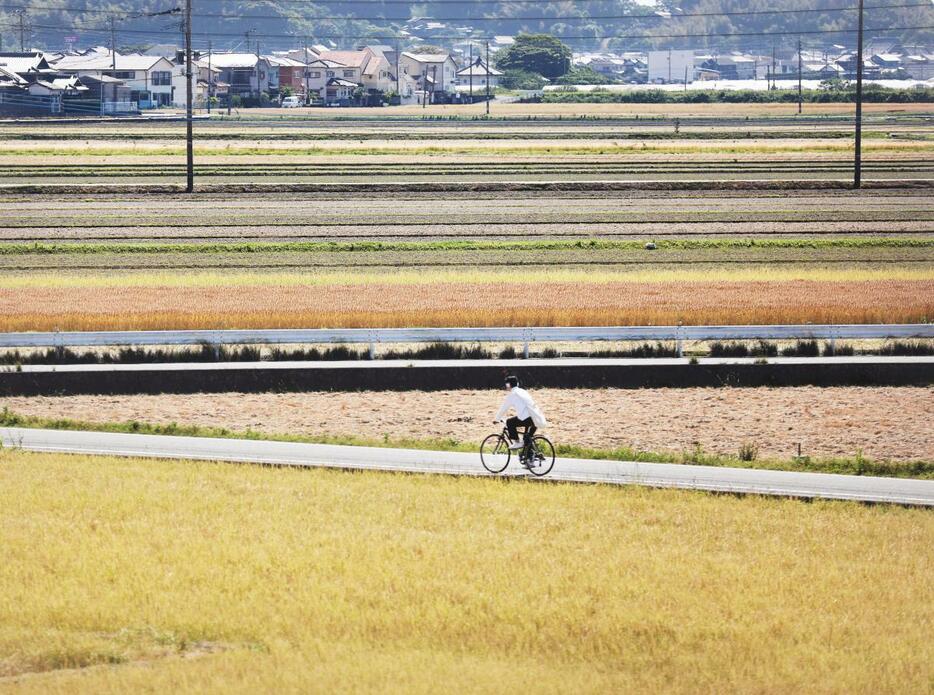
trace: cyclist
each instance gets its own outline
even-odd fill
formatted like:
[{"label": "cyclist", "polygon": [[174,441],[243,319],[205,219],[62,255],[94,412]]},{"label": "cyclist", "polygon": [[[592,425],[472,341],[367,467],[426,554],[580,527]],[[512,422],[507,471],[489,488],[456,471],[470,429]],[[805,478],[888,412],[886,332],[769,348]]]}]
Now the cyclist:
[{"label": "cyclist", "polygon": [[[539,427],[547,427],[548,423],[544,415],[535,403],[528,391],[519,387],[519,379],[514,376],[507,376],[505,380],[505,387],[507,394],[496,416],[494,423],[499,423],[510,409],[514,409],[516,414],[505,421],[510,441],[509,446],[510,450],[520,450],[527,444]],[[519,442],[517,427],[525,427],[524,442]]]}]

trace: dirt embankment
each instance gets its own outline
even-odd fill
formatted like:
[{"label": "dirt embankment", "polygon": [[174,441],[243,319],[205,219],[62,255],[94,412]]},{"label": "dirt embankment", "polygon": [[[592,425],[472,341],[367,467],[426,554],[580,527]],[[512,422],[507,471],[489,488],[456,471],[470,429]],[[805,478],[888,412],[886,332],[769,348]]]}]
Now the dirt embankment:
[{"label": "dirt embankment", "polygon": [[[761,457],[790,458],[800,443],[805,456],[852,456],[858,451],[873,459],[908,460],[934,460],[934,388],[888,387],[798,387],[794,388],[718,388],[634,390],[541,390],[533,393],[553,424],[547,432],[555,441],[595,448],[631,447],[652,451],[685,451],[699,445],[706,451],[734,456],[744,442],[757,443]],[[156,396],[85,396],[0,399],[0,405],[22,414],[99,421],[171,422],[296,434],[354,434],[366,437],[415,438],[451,437],[463,441],[478,441],[495,428],[491,421],[503,394],[496,391],[453,390],[433,393],[413,392],[164,395]]]}]

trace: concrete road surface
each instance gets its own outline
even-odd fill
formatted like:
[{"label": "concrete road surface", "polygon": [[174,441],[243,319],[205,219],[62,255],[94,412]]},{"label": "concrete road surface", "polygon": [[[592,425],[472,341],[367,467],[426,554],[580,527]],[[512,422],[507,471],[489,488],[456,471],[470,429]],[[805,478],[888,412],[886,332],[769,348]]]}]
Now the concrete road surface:
[{"label": "concrete road surface", "polygon": [[[65,431],[22,428],[0,428],[0,440],[4,446],[36,451],[242,462],[275,465],[458,475],[488,475],[481,465],[478,454],[229,439]],[[891,503],[934,507],[934,481],[670,464],[646,463],[559,458],[547,480],[693,489],[722,492]],[[528,475],[511,462],[505,474]]]}]

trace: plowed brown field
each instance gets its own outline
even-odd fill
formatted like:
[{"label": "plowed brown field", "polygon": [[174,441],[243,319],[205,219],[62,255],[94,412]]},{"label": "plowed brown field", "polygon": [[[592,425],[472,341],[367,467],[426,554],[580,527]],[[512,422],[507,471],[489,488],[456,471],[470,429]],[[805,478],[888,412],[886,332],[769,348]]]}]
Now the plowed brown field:
[{"label": "plowed brown field", "polygon": [[[934,389],[903,387],[797,387],[793,388],[711,388],[636,390],[536,390],[533,394],[553,424],[546,433],[557,442],[602,449],[626,446],[649,451],[686,451],[699,444],[705,451],[734,456],[744,441],[758,444],[760,456],[789,459],[801,442],[803,454],[814,456],[853,456],[858,451],[873,459],[934,461]],[[270,433],[352,435],[370,438],[452,438],[462,441],[477,441],[496,428],[490,423],[503,395],[498,391],[455,390],[438,392],[301,393],[38,397],[0,399],[0,406],[25,415],[106,422],[135,420],[151,423],[177,423],[245,430],[249,428]]]}]

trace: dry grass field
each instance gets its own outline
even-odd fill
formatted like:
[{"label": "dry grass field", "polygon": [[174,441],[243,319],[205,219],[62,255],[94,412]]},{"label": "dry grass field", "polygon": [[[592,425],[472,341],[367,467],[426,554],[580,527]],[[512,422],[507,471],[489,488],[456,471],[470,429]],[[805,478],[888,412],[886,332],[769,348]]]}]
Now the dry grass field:
[{"label": "dry grass field", "polygon": [[[552,422],[547,434],[560,444],[607,451],[623,448],[660,453],[684,453],[699,445],[706,453],[735,457],[743,444],[756,444],[760,458],[787,460],[796,454],[800,442],[802,454],[817,458],[853,457],[859,452],[869,459],[901,462],[934,460],[934,389],[922,387],[788,387],[784,388],[712,388],[616,390],[535,389],[535,396]],[[30,397],[0,398],[0,406],[23,416],[102,423],[135,421],[154,424],[174,423],[285,435],[352,437],[398,441],[424,439],[478,442],[494,428],[490,422],[503,394],[497,390],[473,391],[455,389],[437,392],[295,393],[247,393],[163,395]]]},{"label": "dry grass field", "polygon": [[344,283],[279,285],[275,283],[237,284],[234,292],[226,281],[210,286],[163,286],[17,287],[0,290],[0,330],[118,330],[186,328],[319,327],[619,325],[736,324],[921,322],[934,316],[934,279],[913,280],[791,281],[706,281],[634,282],[580,278],[577,282],[552,281],[541,279],[514,279],[494,282]]},{"label": "dry grass field", "polygon": [[270,469],[220,464],[38,455],[0,452],[0,536],[5,560],[0,565],[0,692],[275,692],[434,692],[452,682],[462,692],[803,692],[875,693],[926,692],[934,678],[934,595],[933,516],[926,511],[841,503],[816,503],[600,486],[538,485],[515,481]]}]

